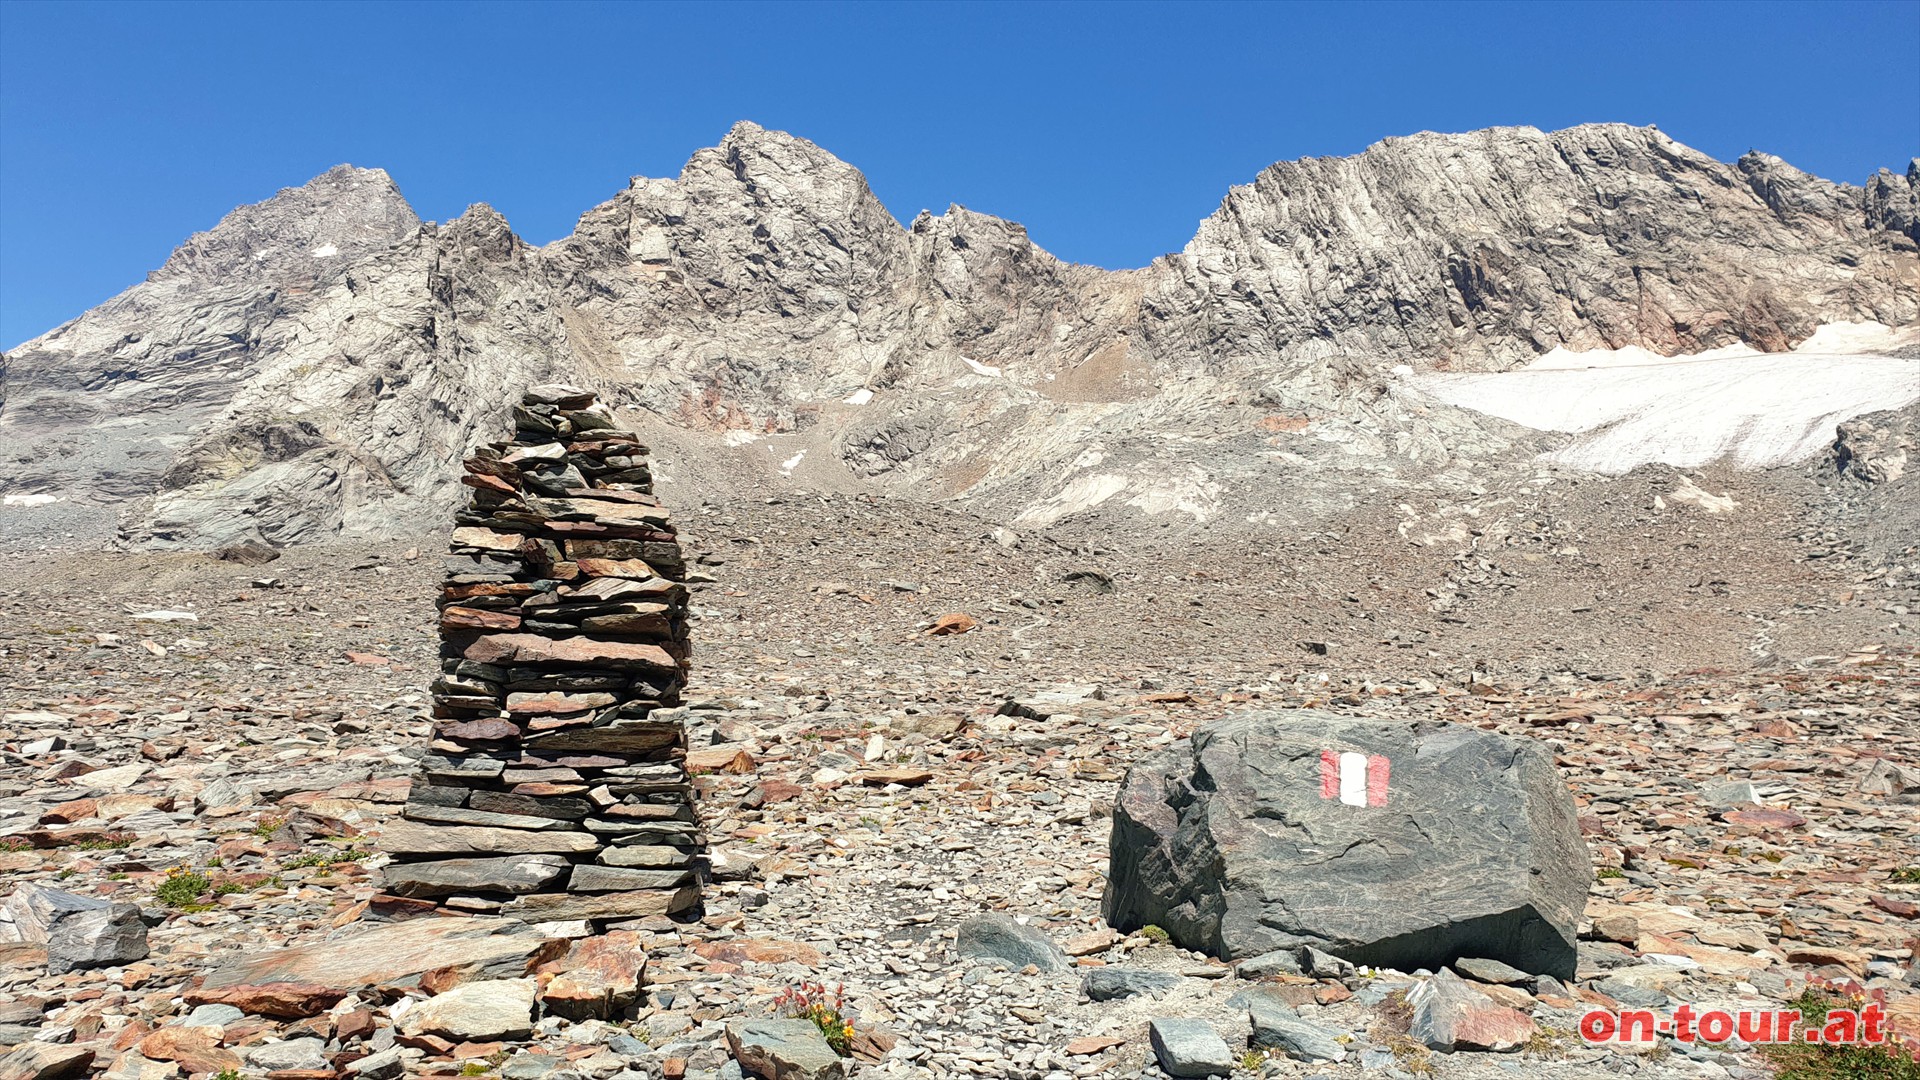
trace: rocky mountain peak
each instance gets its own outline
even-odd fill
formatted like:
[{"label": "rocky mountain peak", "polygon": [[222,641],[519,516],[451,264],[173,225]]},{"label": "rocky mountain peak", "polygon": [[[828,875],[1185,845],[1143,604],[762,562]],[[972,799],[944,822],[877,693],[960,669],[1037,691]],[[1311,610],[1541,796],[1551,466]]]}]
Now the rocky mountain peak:
[{"label": "rocky mountain peak", "polygon": [[[1903,324],[1917,313],[1913,288],[1855,267],[1888,244],[1861,216],[1848,190],[1773,161],[1751,157],[1732,167],[1675,142],[1656,129],[1597,123],[1550,133],[1524,127],[1384,140],[1357,156],[1277,163],[1229,195],[1184,251],[1181,307],[1196,304],[1196,294],[1244,296],[1243,347],[1260,347],[1244,335],[1258,328],[1277,351],[1315,359],[1335,353],[1410,356],[1454,368],[1499,369],[1560,346],[1576,349],[1640,345],[1668,355],[1740,342],[1770,351],[1806,337],[1825,317]],[[1748,275],[1757,267],[1771,287],[1754,290]]]},{"label": "rocky mountain peak", "polygon": [[250,537],[281,544],[337,533],[381,532],[446,510],[459,452],[504,419],[516,387],[551,378],[581,383],[698,441],[694,459],[803,472],[824,488],[894,487],[919,497],[965,497],[1027,523],[1122,506],[1207,519],[1256,455],[1163,467],[1188,438],[1218,442],[1252,421],[1235,412],[1253,402],[1281,434],[1335,423],[1359,460],[1393,453],[1421,463],[1505,451],[1512,439],[1394,395],[1392,369],[1503,371],[1551,351],[1635,346],[1670,355],[1737,343],[1785,350],[1830,321],[1907,325],[1920,317],[1915,168],[1848,189],[1761,154],[1723,164],[1650,128],[1600,123],[1550,133],[1521,127],[1384,139],[1357,156],[1280,162],[1229,192],[1180,253],[1125,272],[1067,264],[1035,245],[1022,225],[955,205],[901,227],[856,168],[808,140],[743,121],[671,178],[641,178],[582,216],[570,237],[533,249],[486,203],[443,225],[424,229],[385,173],[343,166],[228,217],[186,244],[151,281],[7,356],[0,453],[27,463],[19,485],[124,516],[129,540],[160,545],[213,545]]},{"label": "rocky mountain peak", "polygon": [[190,236],[152,277],[184,279],[203,286],[221,285],[236,278],[309,279],[323,276],[330,270],[387,248],[418,229],[420,220],[385,170],[359,168],[342,163],[300,186],[283,189],[268,200],[235,209],[211,230]]},{"label": "rocky mountain peak", "polygon": [[1914,158],[1909,165],[1903,177],[1885,169],[1880,170],[1867,183],[1864,195],[1868,228],[1883,230],[1912,242],[1911,251],[1920,246],[1920,158]]},{"label": "rocky mountain peak", "polygon": [[478,202],[471,205],[457,218],[445,226],[444,233],[448,242],[487,254],[495,258],[503,258],[525,245],[513,231],[507,219],[490,205],[484,202]]}]

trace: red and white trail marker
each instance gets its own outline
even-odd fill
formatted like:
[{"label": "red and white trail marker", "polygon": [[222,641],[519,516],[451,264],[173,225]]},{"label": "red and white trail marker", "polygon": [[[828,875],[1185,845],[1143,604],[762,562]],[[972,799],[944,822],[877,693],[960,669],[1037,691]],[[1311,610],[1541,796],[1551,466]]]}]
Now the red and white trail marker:
[{"label": "red and white trail marker", "polygon": [[1391,763],[1386,756],[1324,750],[1321,755],[1321,798],[1337,799],[1345,805],[1378,807],[1386,805]]}]

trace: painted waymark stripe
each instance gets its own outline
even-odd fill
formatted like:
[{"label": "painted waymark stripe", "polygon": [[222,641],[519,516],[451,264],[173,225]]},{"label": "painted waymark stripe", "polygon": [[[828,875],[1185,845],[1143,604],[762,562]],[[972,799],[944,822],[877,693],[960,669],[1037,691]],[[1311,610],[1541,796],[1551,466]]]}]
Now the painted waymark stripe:
[{"label": "painted waymark stripe", "polygon": [[1378,807],[1386,805],[1390,774],[1390,761],[1385,755],[1368,755],[1355,752],[1339,752],[1329,749],[1321,752],[1321,798],[1337,799],[1345,805]]}]

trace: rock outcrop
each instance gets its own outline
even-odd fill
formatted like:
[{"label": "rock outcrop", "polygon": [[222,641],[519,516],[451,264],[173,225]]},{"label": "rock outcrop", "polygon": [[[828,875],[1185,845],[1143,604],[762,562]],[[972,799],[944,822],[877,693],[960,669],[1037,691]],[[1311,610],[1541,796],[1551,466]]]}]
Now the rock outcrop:
[{"label": "rock outcrop", "polygon": [[335,534],[397,534],[454,506],[458,453],[513,405],[504,388],[569,378],[675,429],[741,442],[790,437],[814,482],[980,499],[1036,524],[1105,503],[1147,513],[1215,514],[1224,471],[1258,451],[1250,438],[1219,466],[1161,461],[1170,439],[1225,445],[1262,420],[1362,455],[1428,463],[1508,446],[1501,431],[1397,395],[1386,372],[1396,363],[1461,370],[1502,370],[1551,349],[1638,345],[1668,354],[1738,342],[1778,351],[1832,320],[1908,324],[1920,317],[1915,167],[1853,188],[1813,178],[1765,154],[1721,164],[1650,129],[1598,124],[1551,133],[1519,128],[1389,139],[1354,157],[1280,163],[1230,194],[1183,252],[1116,273],[1062,262],[1036,246],[1019,225],[957,208],[900,226],[853,168],[807,141],[742,123],[673,179],[642,179],[582,217],[570,238],[533,249],[484,205],[445,225],[420,224],[384,173],[343,167],[228,218],[187,243],[147,282],[6,355],[0,374],[0,453],[14,462],[8,493],[56,500],[11,506],[0,531],[100,533],[118,518],[125,543],[156,547],[294,543]]},{"label": "rock outcrop", "polygon": [[1891,483],[1901,479],[1912,465],[1915,454],[1920,452],[1920,405],[1902,409],[1873,413],[1839,424],[1832,450],[1833,465],[1841,475],[1856,481],[1879,484]]},{"label": "rock outcrop", "polygon": [[[1592,875],[1569,793],[1548,752],[1533,742],[1446,724],[1391,725],[1311,710],[1240,715],[1202,728],[1191,739],[1143,760],[1130,770],[1115,805],[1104,916],[1118,930],[1160,925],[1179,944],[1227,958],[1246,958],[1278,950],[1319,950],[1348,961],[1409,970],[1438,967],[1464,957],[1489,957],[1528,972],[1570,977],[1574,972],[1575,931]],[[1303,951],[1309,963],[1330,962]]]}]

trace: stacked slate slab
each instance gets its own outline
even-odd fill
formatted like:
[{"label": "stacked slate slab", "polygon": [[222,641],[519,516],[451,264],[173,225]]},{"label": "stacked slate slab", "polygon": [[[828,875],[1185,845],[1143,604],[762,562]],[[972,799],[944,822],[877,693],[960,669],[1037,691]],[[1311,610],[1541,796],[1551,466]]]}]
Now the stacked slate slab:
[{"label": "stacked slate slab", "polygon": [[530,389],[514,412],[515,438],[481,447],[465,461],[469,503],[456,517],[440,602],[441,676],[433,685],[433,736],[414,778],[402,817],[384,828],[380,846],[395,859],[383,874],[392,896],[538,921],[583,919],[613,921],[681,912],[696,905],[705,852],[684,764],[685,736],[678,707],[689,660],[683,557],[668,513],[652,495],[646,448],[584,389],[550,384]]}]

